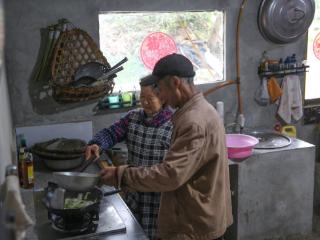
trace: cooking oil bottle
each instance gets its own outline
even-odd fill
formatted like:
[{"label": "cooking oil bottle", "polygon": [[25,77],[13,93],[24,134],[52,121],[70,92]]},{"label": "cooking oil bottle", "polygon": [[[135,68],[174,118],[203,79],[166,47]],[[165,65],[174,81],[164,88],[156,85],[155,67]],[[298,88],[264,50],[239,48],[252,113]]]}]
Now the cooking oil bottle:
[{"label": "cooking oil bottle", "polygon": [[19,178],[20,186],[23,187],[25,186],[26,182],[25,168],[26,166],[26,159],[27,155],[26,154],[25,147],[20,147],[19,149],[18,164],[18,168]]},{"label": "cooking oil bottle", "polygon": [[25,162],[25,188],[32,188],[34,185],[34,170],[33,161],[33,157],[32,153],[28,152],[27,155]]}]

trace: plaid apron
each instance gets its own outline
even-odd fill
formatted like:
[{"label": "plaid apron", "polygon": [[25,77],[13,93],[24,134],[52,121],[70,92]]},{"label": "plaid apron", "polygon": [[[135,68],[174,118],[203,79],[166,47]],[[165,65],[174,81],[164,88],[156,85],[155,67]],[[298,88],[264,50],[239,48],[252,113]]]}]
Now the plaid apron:
[{"label": "plaid apron", "polygon": [[[172,121],[164,120],[160,122],[153,119],[147,120],[143,112],[137,112],[137,114],[131,114],[129,122],[126,140],[128,151],[128,164],[135,166],[150,166],[162,162],[169,147],[172,130]],[[126,197],[126,203],[132,211],[146,233],[150,239],[155,239],[156,235],[157,218],[159,209],[161,193],[149,192],[145,193],[139,192],[129,192]]]}]

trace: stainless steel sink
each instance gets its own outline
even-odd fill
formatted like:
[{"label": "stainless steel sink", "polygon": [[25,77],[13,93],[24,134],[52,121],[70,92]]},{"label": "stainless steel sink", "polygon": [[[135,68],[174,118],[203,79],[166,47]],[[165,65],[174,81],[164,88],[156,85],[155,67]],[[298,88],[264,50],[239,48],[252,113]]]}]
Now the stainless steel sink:
[{"label": "stainless steel sink", "polygon": [[253,148],[258,149],[273,149],[285,147],[290,145],[292,141],[290,138],[282,134],[276,132],[254,131],[253,132],[249,132],[245,134],[250,135],[256,137],[259,141],[259,143]]}]

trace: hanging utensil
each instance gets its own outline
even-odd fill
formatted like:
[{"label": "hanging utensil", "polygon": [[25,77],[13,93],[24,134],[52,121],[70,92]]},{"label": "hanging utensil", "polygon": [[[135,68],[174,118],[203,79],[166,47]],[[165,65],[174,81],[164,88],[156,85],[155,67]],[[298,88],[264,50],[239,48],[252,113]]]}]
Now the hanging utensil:
[{"label": "hanging utensil", "polygon": [[290,0],[292,1],[284,0],[263,0],[260,5],[258,17],[258,23],[260,31],[264,38],[272,42],[279,44],[291,43],[297,40],[304,34],[305,34],[313,20],[315,12],[315,4],[314,0]]},{"label": "hanging utensil", "polygon": [[87,78],[89,77],[94,79],[98,79],[107,73],[117,68],[128,60],[126,56],[124,59],[123,59],[112,67],[110,68],[107,66],[99,62],[89,62],[85,64],[80,66],[76,71],[74,77],[75,82],[79,81],[82,78]]},{"label": "hanging utensil", "polygon": [[123,69],[122,65],[121,67],[114,69],[111,70],[103,74],[98,78],[90,77],[91,76],[82,77],[77,81],[72,82],[70,85],[74,87],[89,87],[95,85],[103,84],[104,82],[109,80],[109,79],[113,78],[116,73],[123,70]]}]

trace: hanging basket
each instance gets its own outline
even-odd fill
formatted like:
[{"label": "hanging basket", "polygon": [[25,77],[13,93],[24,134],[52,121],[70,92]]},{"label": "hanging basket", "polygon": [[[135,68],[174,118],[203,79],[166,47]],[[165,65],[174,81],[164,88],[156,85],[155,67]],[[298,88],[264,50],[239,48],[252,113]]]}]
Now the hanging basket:
[{"label": "hanging basket", "polygon": [[110,68],[110,65],[107,61],[90,36],[83,30],[75,28],[76,29],[67,30],[60,35],[56,45],[51,67],[52,75],[51,83],[53,90],[53,96],[57,102],[76,102],[85,101],[98,98],[104,95],[112,93],[114,85],[113,78],[100,84],[95,86],[81,87],[74,87],[70,85],[74,80],[74,74],[79,67],[89,62],[98,62],[103,64]]}]

